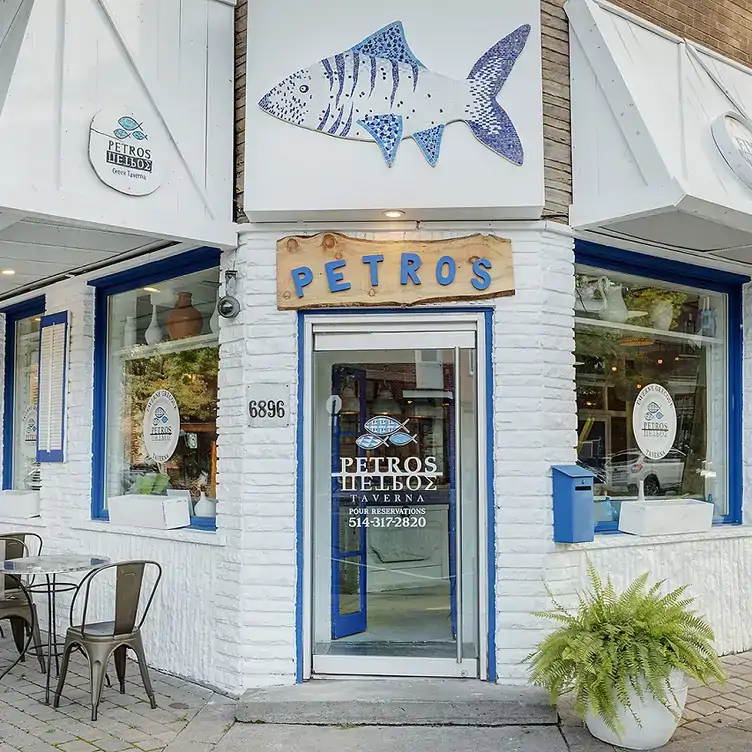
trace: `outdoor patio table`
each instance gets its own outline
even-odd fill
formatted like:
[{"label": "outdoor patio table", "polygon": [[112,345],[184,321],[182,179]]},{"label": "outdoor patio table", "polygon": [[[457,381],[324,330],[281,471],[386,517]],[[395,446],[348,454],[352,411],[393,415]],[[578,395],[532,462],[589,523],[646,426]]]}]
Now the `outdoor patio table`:
[{"label": "outdoor patio table", "polygon": [[[58,594],[75,590],[78,584],[57,581],[57,575],[89,571],[110,562],[110,558],[88,555],[58,554],[47,554],[2,561],[1,575],[8,575],[20,580],[24,577],[43,576],[45,580],[44,584],[25,586],[30,593],[41,593],[47,596],[47,611],[48,617],[46,679],[45,703],[49,705],[50,699],[50,680],[53,655],[55,659],[56,671],[59,672],[59,658],[57,634],[55,598]],[[21,660],[21,655],[18,660],[0,676],[4,675]],[[23,655],[28,651],[30,640],[27,641]]]}]

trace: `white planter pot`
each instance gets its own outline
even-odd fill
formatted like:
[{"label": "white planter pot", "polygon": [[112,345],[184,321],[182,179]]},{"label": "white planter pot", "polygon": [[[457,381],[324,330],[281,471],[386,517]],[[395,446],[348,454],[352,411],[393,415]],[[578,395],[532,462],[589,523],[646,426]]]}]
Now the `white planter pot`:
[{"label": "white planter pot", "polygon": [[174,529],[190,526],[190,503],[187,499],[171,498],[165,496],[132,494],[128,495],[109,497],[107,503],[110,522],[114,525],[118,525],[164,529]]},{"label": "white planter pot", "polygon": [[647,536],[702,532],[712,529],[714,507],[712,503],[691,499],[667,499],[663,500],[624,501],[620,504],[619,531],[641,536]]},{"label": "white planter pot", "polygon": [[4,490],[0,492],[0,516],[4,517],[19,518],[30,518],[40,516],[40,500],[39,491],[24,491]]},{"label": "white planter pot", "polygon": [[[637,694],[630,687],[629,691],[632,710],[622,707],[618,715],[619,720],[624,731],[621,737],[614,734],[600,717],[588,713],[585,720],[588,729],[594,737],[608,744],[632,750],[648,750],[662,747],[670,740],[676,729],[686,701],[688,689],[685,675],[675,672],[671,677],[671,684],[678,704],[674,704],[674,699],[669,692],[668,701],[677,713],[676,717],[651,694],[643,680],[641,685],[644,690],[644,700],[640,700]],[[632,711],[640,719],[641,726],[637,722]]]}]

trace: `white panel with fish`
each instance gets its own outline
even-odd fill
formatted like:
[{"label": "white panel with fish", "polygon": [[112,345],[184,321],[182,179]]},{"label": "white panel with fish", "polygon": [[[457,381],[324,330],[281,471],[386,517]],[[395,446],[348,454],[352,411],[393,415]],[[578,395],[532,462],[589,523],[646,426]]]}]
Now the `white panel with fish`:
[{"label": "white panel with fish", "polygon": [[408,219],[537,218],[543,207],[543,174],[539,7],[538,0],[470,0],[462,4],[462,13],[449,15],[427,0],[370,4],[330,0],[318,3],[291,0],[283,6],[270,0],[251,0],[248,48],[248,81],[245,208],[252,220],[381,218],[385,209],[403,209]]}]

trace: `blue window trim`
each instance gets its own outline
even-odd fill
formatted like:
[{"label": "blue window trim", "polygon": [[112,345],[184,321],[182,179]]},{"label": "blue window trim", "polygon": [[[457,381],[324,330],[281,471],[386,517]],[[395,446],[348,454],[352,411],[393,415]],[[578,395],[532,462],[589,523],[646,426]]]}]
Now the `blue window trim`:
[{"label": "blue window trim", "polygon": [[[190,251],[89,281],[89,285],[95,288],[94,355],[92,458],[92,490],[91,513],[92,519],[109,521],[109,514],[104,508],[106,461],[108,321],[109,298],[113,295],[211,268],[219,265],[221,253],[218,249],[206,247]],[[202,530],[216,530],[215,518],[191,517],[190,527]]]},{"label": "blue window trim", "polygon": [[[728,478],[729,512],[726,516],[714,518],[714,524],[742,524],[743,465],[742,442],[743,400],[742,361],[743,331],[742,286],[751,280],[748,276],[651,256],[601,245],[586,241],[576,240],[575,245],[575,263],[623,273],[715,291],[727,295],[728,375]],[[595,533],[618,534],[618,522],[601,522],[596,524]]]},{"label": "blue window trim", "polygon": [[3,490],[13,489],[13,419],[15,392],[15,350],[16,326],[19,321],[34,316],[42,316],[45,312],[45,296],[40,296],[0,309],[0,313],[5,314],[5,343],[3,419],[2,485]]},{"label": "blue window trim", "polygon": [[[486,463],[487,525],[488,633],[488,682],[497,681],[496,656],[496,576],[495,533],[494,448],[495,447],[493,414],[494,394],[493,363],[493,321],[494,309],[485,306],[467,307],[437,307],[411,308],[409,312],[417,315],[443,313],[466,313],[483,314],[484,319],[486,358],[485,366],[486,388],[485,402],[486,418]],[[302,409],[305,396],[304,378],[313,378],[305,370],[305,356],[309,345],[305,336],[305,316],[339,315],[390,314],[404,312],[394,308],[348,308],[344,309],[319,309],[298,312],[297,327],[298,358],[297,367],[298,384],[297,393],[297,408],[296,461],[297,465],[296,488],[296,558],[297,564],[296,587],[296,681],[300,684],[303,680],[304,645],[303,640],[304,629],[311,627],[303,623],[304,559],[303,543],[304,529],[304,483],[303,472],[305,452],[304,441],[305,433],[304,424],[306,417]]]}]

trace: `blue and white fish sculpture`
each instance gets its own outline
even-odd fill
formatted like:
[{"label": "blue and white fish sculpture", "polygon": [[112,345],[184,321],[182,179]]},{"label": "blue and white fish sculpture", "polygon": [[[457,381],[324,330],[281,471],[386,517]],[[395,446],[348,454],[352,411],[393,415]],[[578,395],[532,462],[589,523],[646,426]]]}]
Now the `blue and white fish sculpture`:
[{"label": "blue and white fish sculpture", "polygon": [[438,161],[445,125],[464,120],[481,143],[515,164],[524,164],[524,150],[513,123],[496,98],[524,47],[530,32],[530,25],[521,26],[488,50],[475,64],[466,80],[455,80],[429,70],[411,51],[406,40],[402,23],[397,20],[349,49],[289,75],[262,97],[258,105],[271,115],[298,126],[337,137],[364,141],[375,140],[380,147],[387,165],[392,167],[401,139],[413,137],[431,167]]}]

